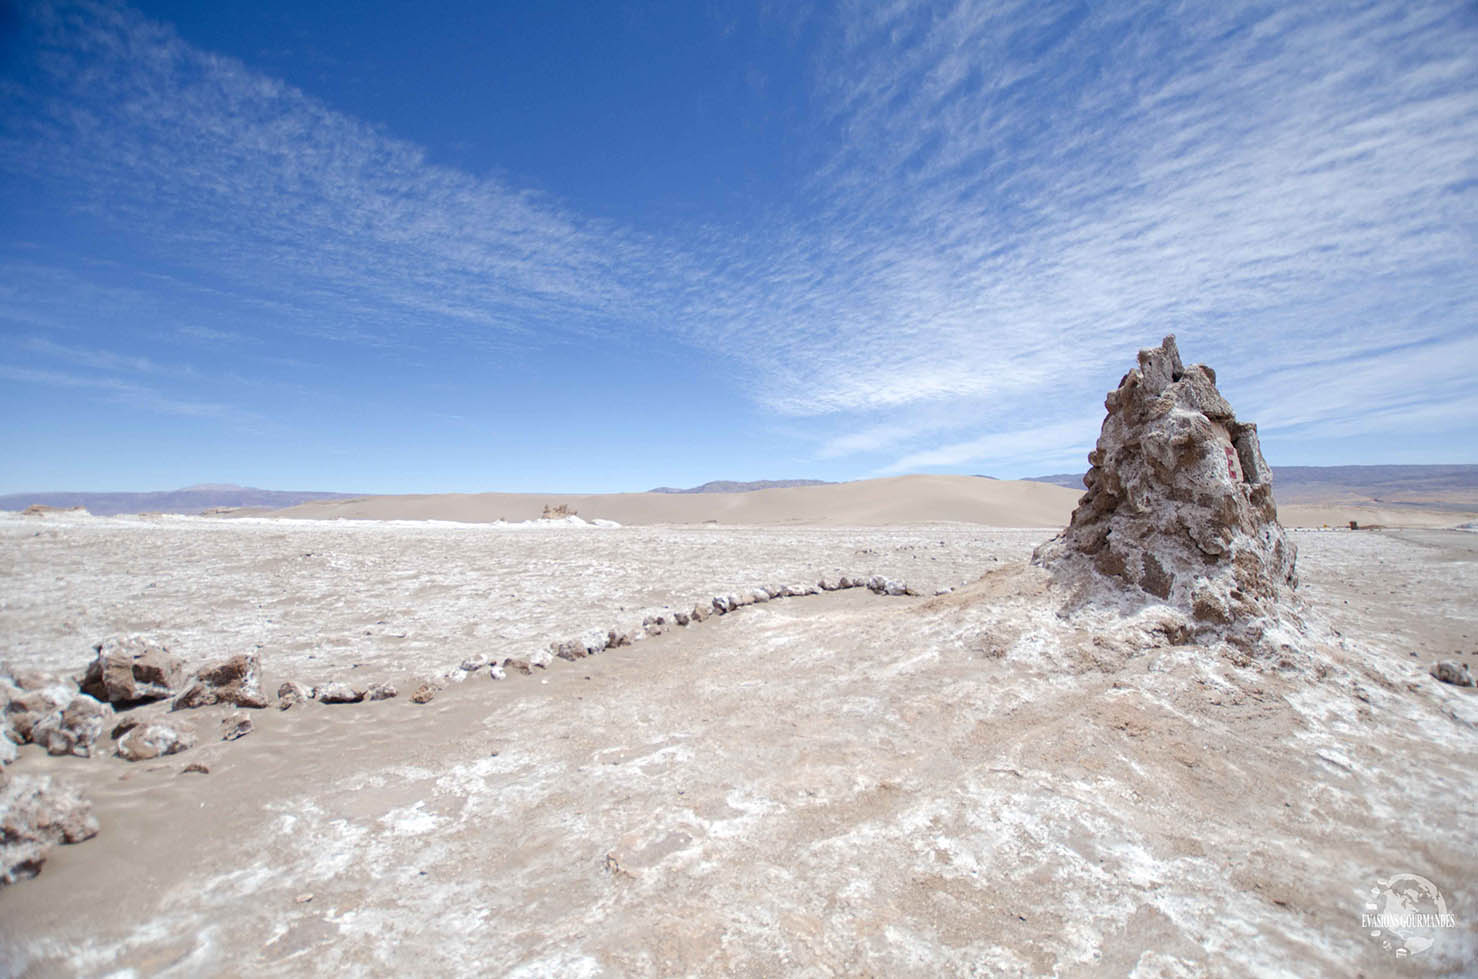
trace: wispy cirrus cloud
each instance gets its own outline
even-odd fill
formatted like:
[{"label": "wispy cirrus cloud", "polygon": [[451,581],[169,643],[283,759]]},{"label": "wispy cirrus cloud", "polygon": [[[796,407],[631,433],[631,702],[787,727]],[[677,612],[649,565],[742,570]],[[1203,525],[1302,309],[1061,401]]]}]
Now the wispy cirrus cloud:
[{"label": "wispy cirrus cloud", "polygon": [[[419,147],[343,114],[237,61],[198,50],[130,9],[101,2],[36,7],[41,83],[17,89],[0,122],[0,168],[52,188],[61,200],[135,232],[195,290],[216,290],[270,330],[385,351],[497,349],[510,355],[575,338],[608,345],[676,340],[732,366],[760,408],[813,432],[816,456],[882,471],[962,466],[1027,472],[1093,440],[1100,400],[1139,347],[1176,331],[1188,356],[1216,364],[1236,405],[1274,434],[1281,428],[1307,436],[1413,425],[1471,431],[1478,425],[1469,392],[1478,285],[1470,270],[1478,250],[1478,22],[1461,1],[1227,5],[855,2],[810,18],[822,45],[811,53],[818,124],[800,135],[815,166],[803,185],[754,224],[641,230],[591,218],[512,179],[478,177],[433,163]],[[31,329],[57,324],[56,296],[18,288],[7,316]],[[234,324],[190,320],[195,340],[241,332]],[[1397,370],[1421,371],[1420,389],[1390,380]]]},{"label": "wispy cirrus cloud", "polygon": [[[770,302],[745,303],[758,329],[782,323],[785,369],[765,375],[760,393],[774,410],[798,413],[854,413],[864,421],[854,437],[832,437],[824,450],[870,450],[942,400],[972,404],[957,426],[978,435],[903,455],[886,468],[1032,459],[1027,433],[1049,431],[1095,405],[1137,348],[1177,331],[1189,355],[1218,364],[1231,387],[1255,392],[1266,421],[1345,429],[1348,399],[1374,416],[1416,392],[1381,380],[1399,366],[1386,352],[1393,342],[1431,344],[1438,363],[1424,365],[1419,396],[1431,405],[1428,423],[1473,429],[1477,421],[1463,395],[1474,360],[1458,342],[1478,321],[1478,279],[1462,271],[1475,260],[1478,196],[1472,147],[1478,143],[1478,27],[1470,9],[1456,2],[1199,6],[901,2],[847,5],[819,87],[841,139],[810,185],[820,205],[789,252],[760,279]],[[1307,397],[1333,354],[1347,397]],[[1258,387],[1264,371],[1298,363],[1276,390]]]}]

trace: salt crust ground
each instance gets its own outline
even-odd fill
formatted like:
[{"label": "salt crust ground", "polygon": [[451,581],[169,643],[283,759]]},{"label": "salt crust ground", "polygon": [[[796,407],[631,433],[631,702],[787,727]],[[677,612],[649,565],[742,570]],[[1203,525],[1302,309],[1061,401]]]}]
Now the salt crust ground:
[{"label": "salt crust ground", "polygon": [[[1061,621],[1041,575],[1023,561],[1042,533],[946,528],[841,531],[670,529],[490,533],[462,528],[97,521],[0,523],[0,625],[17,666],[79,666],[88,642],[121,628],[157,631],[192,660],[260,642],[270,682],[315,667],[411,672],[442,667],[491,642],[532,640],[546,624],[606,625],[612,614],[766,581],[839,570],[890,574],[927,587],[973,580],[953,595],[920,600],[847,593],[771,602],[532,677],[464,682],[422,708],[404,701],[255,712],[257,733],[146,767],[108,759],[52,759],[26,748],[18,767],[77,780],[95,800],[103,831],[94,841],[58,850],[39,879],[0,891],[0,972],[29,974],[384,973],[435,975],[1461,975],[1478,959],[1478,801],[1475,697],[1427,678],[1427,663],[1478,647],[1478,535],[1456,532],[1294,533],[1315,642],[1301,642],[1283,664],[1165,643],[1154,614]],[[1357,925],[1373,881],[1401,871],[1422,874],[1439,885],[1459,923],[1419,960],[1393,961]],[[219,713],[208,708],[188,719],[210,733]],[[188,761],[208,761],[210,776],[179,775]]]}]

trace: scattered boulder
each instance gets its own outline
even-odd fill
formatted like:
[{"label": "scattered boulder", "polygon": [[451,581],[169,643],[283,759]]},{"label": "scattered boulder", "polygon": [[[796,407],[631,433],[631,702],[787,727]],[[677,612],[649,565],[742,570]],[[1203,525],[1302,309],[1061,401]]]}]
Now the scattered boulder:
[{"label": "scattered boulder", "polygon": [[245,712],[237,711],[222,719],[221,727],[222,731],[221,740],[226,741],[232,741],[240,739],[253,731],[254,727],[252,719]]},{"label": "scattered boulder", "polygon": [[412,702],[418,704],[425,704],[430,702],[435,696],[437,689],[434,685],[427,683],[422,683],[410,697]]},{"label": "scattered boulder", "polygon": [[92,745],[99,739],[105,725],[114,713],[111,707],[86,694],[78,693],[64,707],[51,711],[35,721],[29,734],[31,742],[45,748],[50,755],[75,755],[81,757],[90,757]]},{"label": "scattered boulder", "polygon": [[566,640],[551,644],[551,650],[557,657],[571,661],[585,658],[588,654],[584,643],[578,640]]},{"label": "scattered boulder", "polygon": [[97,834],[99,827],[88,802],[73,788],[54,785],[50,776],[11,776],[0,772],[0,884],[7,884],[37,876],[55,845],[78,843]]},{"label": "scattered boulder", "polygon": [[1454,661],[1440,661],[1433,666],[1430,672],[1432,676],[1441,682],[1462,687],[1470,687],[1476,685],[1467,665]]},{"label": "scattered boulder", "polygon": [[130,762],[148,760],[181,752],[195,746],[195,737],[192,732],[161,721],[151,721],[132,727],[117,743],[116,754]]},{"label": "scattered boulder", "polygon": [[336,681],[321,685],[317,688],[317,698],[320,703],[327,704],[359,703],[365,699],[365,691],[353,687],[348,684]]},{"label": "scattered boulder", "polygon": [[1036,550],[1032,562],[1045,568],[1082,603],[1100,595],[1129,596],[1139,603],[1162,603],[1189,614],[1201,639],[1224,638],[1243,645],[1256,644],[1275,621],[1289,621],[1296,594],[1295,551],[1278,522],[1269,467],[1262,456],[1255,424],[1239,422],[1215,386],[1215,373],[1203,364],[1183,367],[1173,335],[1158,347],[1140,351],[1138,364],[1105,399],[1107,415],[1084,482],[1086,489],[1066,530]]},{"label": "scattered boulder", "polygon": [[398,690],[394,685],[387,682],[372,683],[368,688],[366,692],[367,699],[371,701],[379,701],[394,698],[398,695]]},{"label": "scattered boulder", "polygon": [[460,669],[466,672],[475,672],[489,665],[492,661],[491,655],[487,654],[478,654],[464,659],[460,665]]},{"label": "scattered boulder", "polygon": [[210,769],[206,764],[198,762],[192,762],[186,766],[181,770],[180,774],[210,774]]},{"label": "scattered boulder", "polygon": [[269,704],[261,688],[259,656],[254,652],[236,655],[199,671],[173,703],[171,709],[176,711],[220,704],[228,704],[244,708],[263,709]]},{"label": "scattered boulder", "polygon": [[511,657],[505,658],[501,665],[505,672],[516,672],[521,674],[528,675],[532,673],[532,665],[528,659]]},{"label": "scattered boulder", "polygon": [[88,666],[81,684],[82,691],[100,701],[122,707],[127,707],[170,697],[179,686],[183,672],[181,661],[160,643],[139,635],[109,637],[94,646],[95,658]]},{"label": "scattered boulder", "polygon": [[287,710],[297,704],[313,699],[315,693],[313,689],[294,681],[287,681],[280,685],[277,692],[279,710]]},{"label": "scattered boulder", "polygon": [[502,680],[506,678],[508,672],[500,665],[495,663],[490,665],[489,670],[489,675],[492,680]]}]

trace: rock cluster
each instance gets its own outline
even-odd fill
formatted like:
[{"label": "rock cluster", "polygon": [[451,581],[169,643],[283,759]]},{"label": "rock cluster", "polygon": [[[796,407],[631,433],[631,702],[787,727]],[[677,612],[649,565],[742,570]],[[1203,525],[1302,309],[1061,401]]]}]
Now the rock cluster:
[{"label": "rock cluster", "polygon": [[12,776],[0,769],[0,885],[37,876],[54,845],[80,842],[97,834],[99,827],[89,805],[73,788],[56,786],[50,776]]},{"label": "rock cluster", "polygon": [[15,745],[34,743],[46,749],[49,754],[87,757],[114,712],[111,707],[78,690],[75,685],[39,674],[22,673],[0,676],[0,743],[0,764],[9,764],[16,756]]},{"label": "rock cluster", "polygon": [[1241,645],[1256,645],[1273,623],[1289,621],[1294,603],[1295,551],[1278,522],[1269,467],[1262,456],[1255,424],[1238,421],[1216,386],[1215,372],[1203,365],[1183,366],[1173,336],[1138,354],[1139,366],[1129,371],[1106,400],[1107,415],[1084,482],[1087,489],[1064,532],[1036,550],[1033,561],[1052,570],[1055,579],[1073,589],[1077,602],[1091,601],[1108,593],[1171,606],[1188,616],[1188,630],[1200,640],[1226,639]]}]

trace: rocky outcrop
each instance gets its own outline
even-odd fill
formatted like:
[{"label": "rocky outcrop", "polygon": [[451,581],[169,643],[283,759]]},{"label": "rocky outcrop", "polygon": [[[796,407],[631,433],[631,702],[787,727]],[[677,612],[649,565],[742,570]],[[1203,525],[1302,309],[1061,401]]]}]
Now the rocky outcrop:
[{"label": "rocky outcrop", "polygon": [[97,834],[99,827],[89,804],[73,788],[55,785],[50,776],[9,775],[0,770],[0,885],[37,876],[55,845],[81,842]]},{"label": "rocky outcrop", "polygon": [[1065,532],[1038,548],[1032,561],[1050,569],[1058,582],[1071,588],[1080,603],[1107,595],[1128,596],[1138,604],[1163,603],[1185,613],[1198,639],[1224,638],[1242,644],[1257,643],[1272,624],[1288,620],[1295,600],[1295,551],[1277,520],[1270,470],[1262,456],[1255,424],[1239,422],[1216,386],[1216,373],[1204,365],[1183,366],[1173,336],[1139,354],[1139,363],[1106,398],[1107,415],[1084,482],[1087,488]]},{"label": "rocky outcrop", "polygon": [[259,659],[256,653],[244,653],[200,670],[173,703],[171,709],[176,711],[220,704],[257,709],[266,708],[268,701],[261,688]]},{"label": "rocky outcrop", "polygon": [[116,754],[127,761],[136,762],[175,754],[193,747],[195,743],[195,735],[188,730],[160,721],[152,721],[133,726],[117,741]]},{"label": "rocky outcrop", "polygon": [[181,662],[161,644],[142,636],[130,635],[106,639],[94,646],[95,658],[88,666],[81,685],[82,691],[99,700],[122,708],[170,697],[179,686],[183,673]]}]

